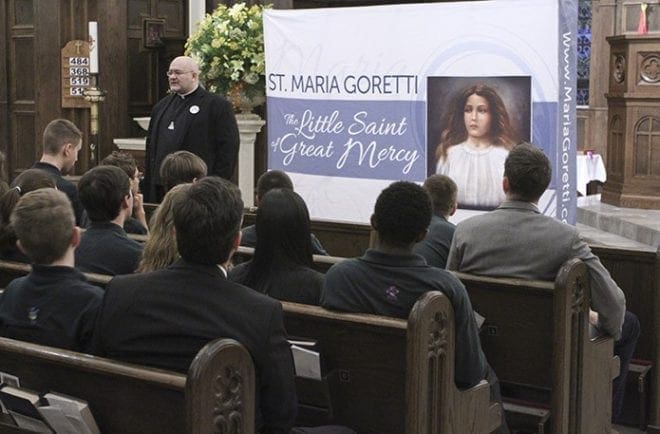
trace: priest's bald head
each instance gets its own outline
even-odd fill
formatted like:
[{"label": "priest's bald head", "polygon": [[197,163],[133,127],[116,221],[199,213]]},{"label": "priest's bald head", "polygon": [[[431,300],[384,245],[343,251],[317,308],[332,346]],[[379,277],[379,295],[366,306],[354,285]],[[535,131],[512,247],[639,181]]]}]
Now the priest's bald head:
[{"label": "priest's bald head", "polygon": [[193,59],[187,56],[178,56],[171,63],[167,74],[170,91],[182,95],[186,95],[194,91],[199,86],[199,66]]}]

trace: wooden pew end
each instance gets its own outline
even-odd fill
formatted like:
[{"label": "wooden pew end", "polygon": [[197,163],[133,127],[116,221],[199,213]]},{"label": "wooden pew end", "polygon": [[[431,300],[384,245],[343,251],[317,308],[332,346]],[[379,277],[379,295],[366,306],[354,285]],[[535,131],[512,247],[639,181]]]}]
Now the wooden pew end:
[{"label": "wooden pew end", "polygon": [[620,360],[618,356],[614,356],[612,357],[611,368],[611,376],[612,380],[616,379],[619,375],[620,371]]},{"label": "wooden pew end", "polygon": [[501,425],[503,417],[503,409],[501,403],[491,403],[489,408],[489,412],[488,416],[489,420],[489,431],[491,432],[498,428]]}]

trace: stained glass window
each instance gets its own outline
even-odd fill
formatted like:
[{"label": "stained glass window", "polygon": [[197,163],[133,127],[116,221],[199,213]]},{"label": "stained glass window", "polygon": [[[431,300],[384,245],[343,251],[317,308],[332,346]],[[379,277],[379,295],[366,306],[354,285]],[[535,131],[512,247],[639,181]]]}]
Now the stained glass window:
[{"label": "stained glass window", "polygon": [[589,105],[589,72],[591,44],[591,20],[592,16],[591,5],[591,0],[579,0],[578,5],[578,20],[577,43],[577,91],[576,96],[578,105]]}]

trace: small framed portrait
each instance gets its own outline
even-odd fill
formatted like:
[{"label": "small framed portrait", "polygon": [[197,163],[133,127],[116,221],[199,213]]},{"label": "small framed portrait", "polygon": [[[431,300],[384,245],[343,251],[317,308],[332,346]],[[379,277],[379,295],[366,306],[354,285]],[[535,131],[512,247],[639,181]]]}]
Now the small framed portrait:
[{"label": "small framed portrait", "polygon": [[164,45],[162,39],[164,35],[165,27],[165,21],[166,20],[162,19],[147,18],[143,20],[143,42],[145,48],[156,48],[160,47]]}]

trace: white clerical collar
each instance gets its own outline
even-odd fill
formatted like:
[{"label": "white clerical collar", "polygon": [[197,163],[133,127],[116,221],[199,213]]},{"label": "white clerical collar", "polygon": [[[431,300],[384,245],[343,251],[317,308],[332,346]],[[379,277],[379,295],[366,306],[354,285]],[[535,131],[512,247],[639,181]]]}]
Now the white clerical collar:
[{"label": "white clerical collar", "polygon": [[193,93],[198,89],[199,85],[199,83],[194,89],[187,93],[182,95],[177,93],[177,94],[181,99],[185,99],[185,98]]}]

